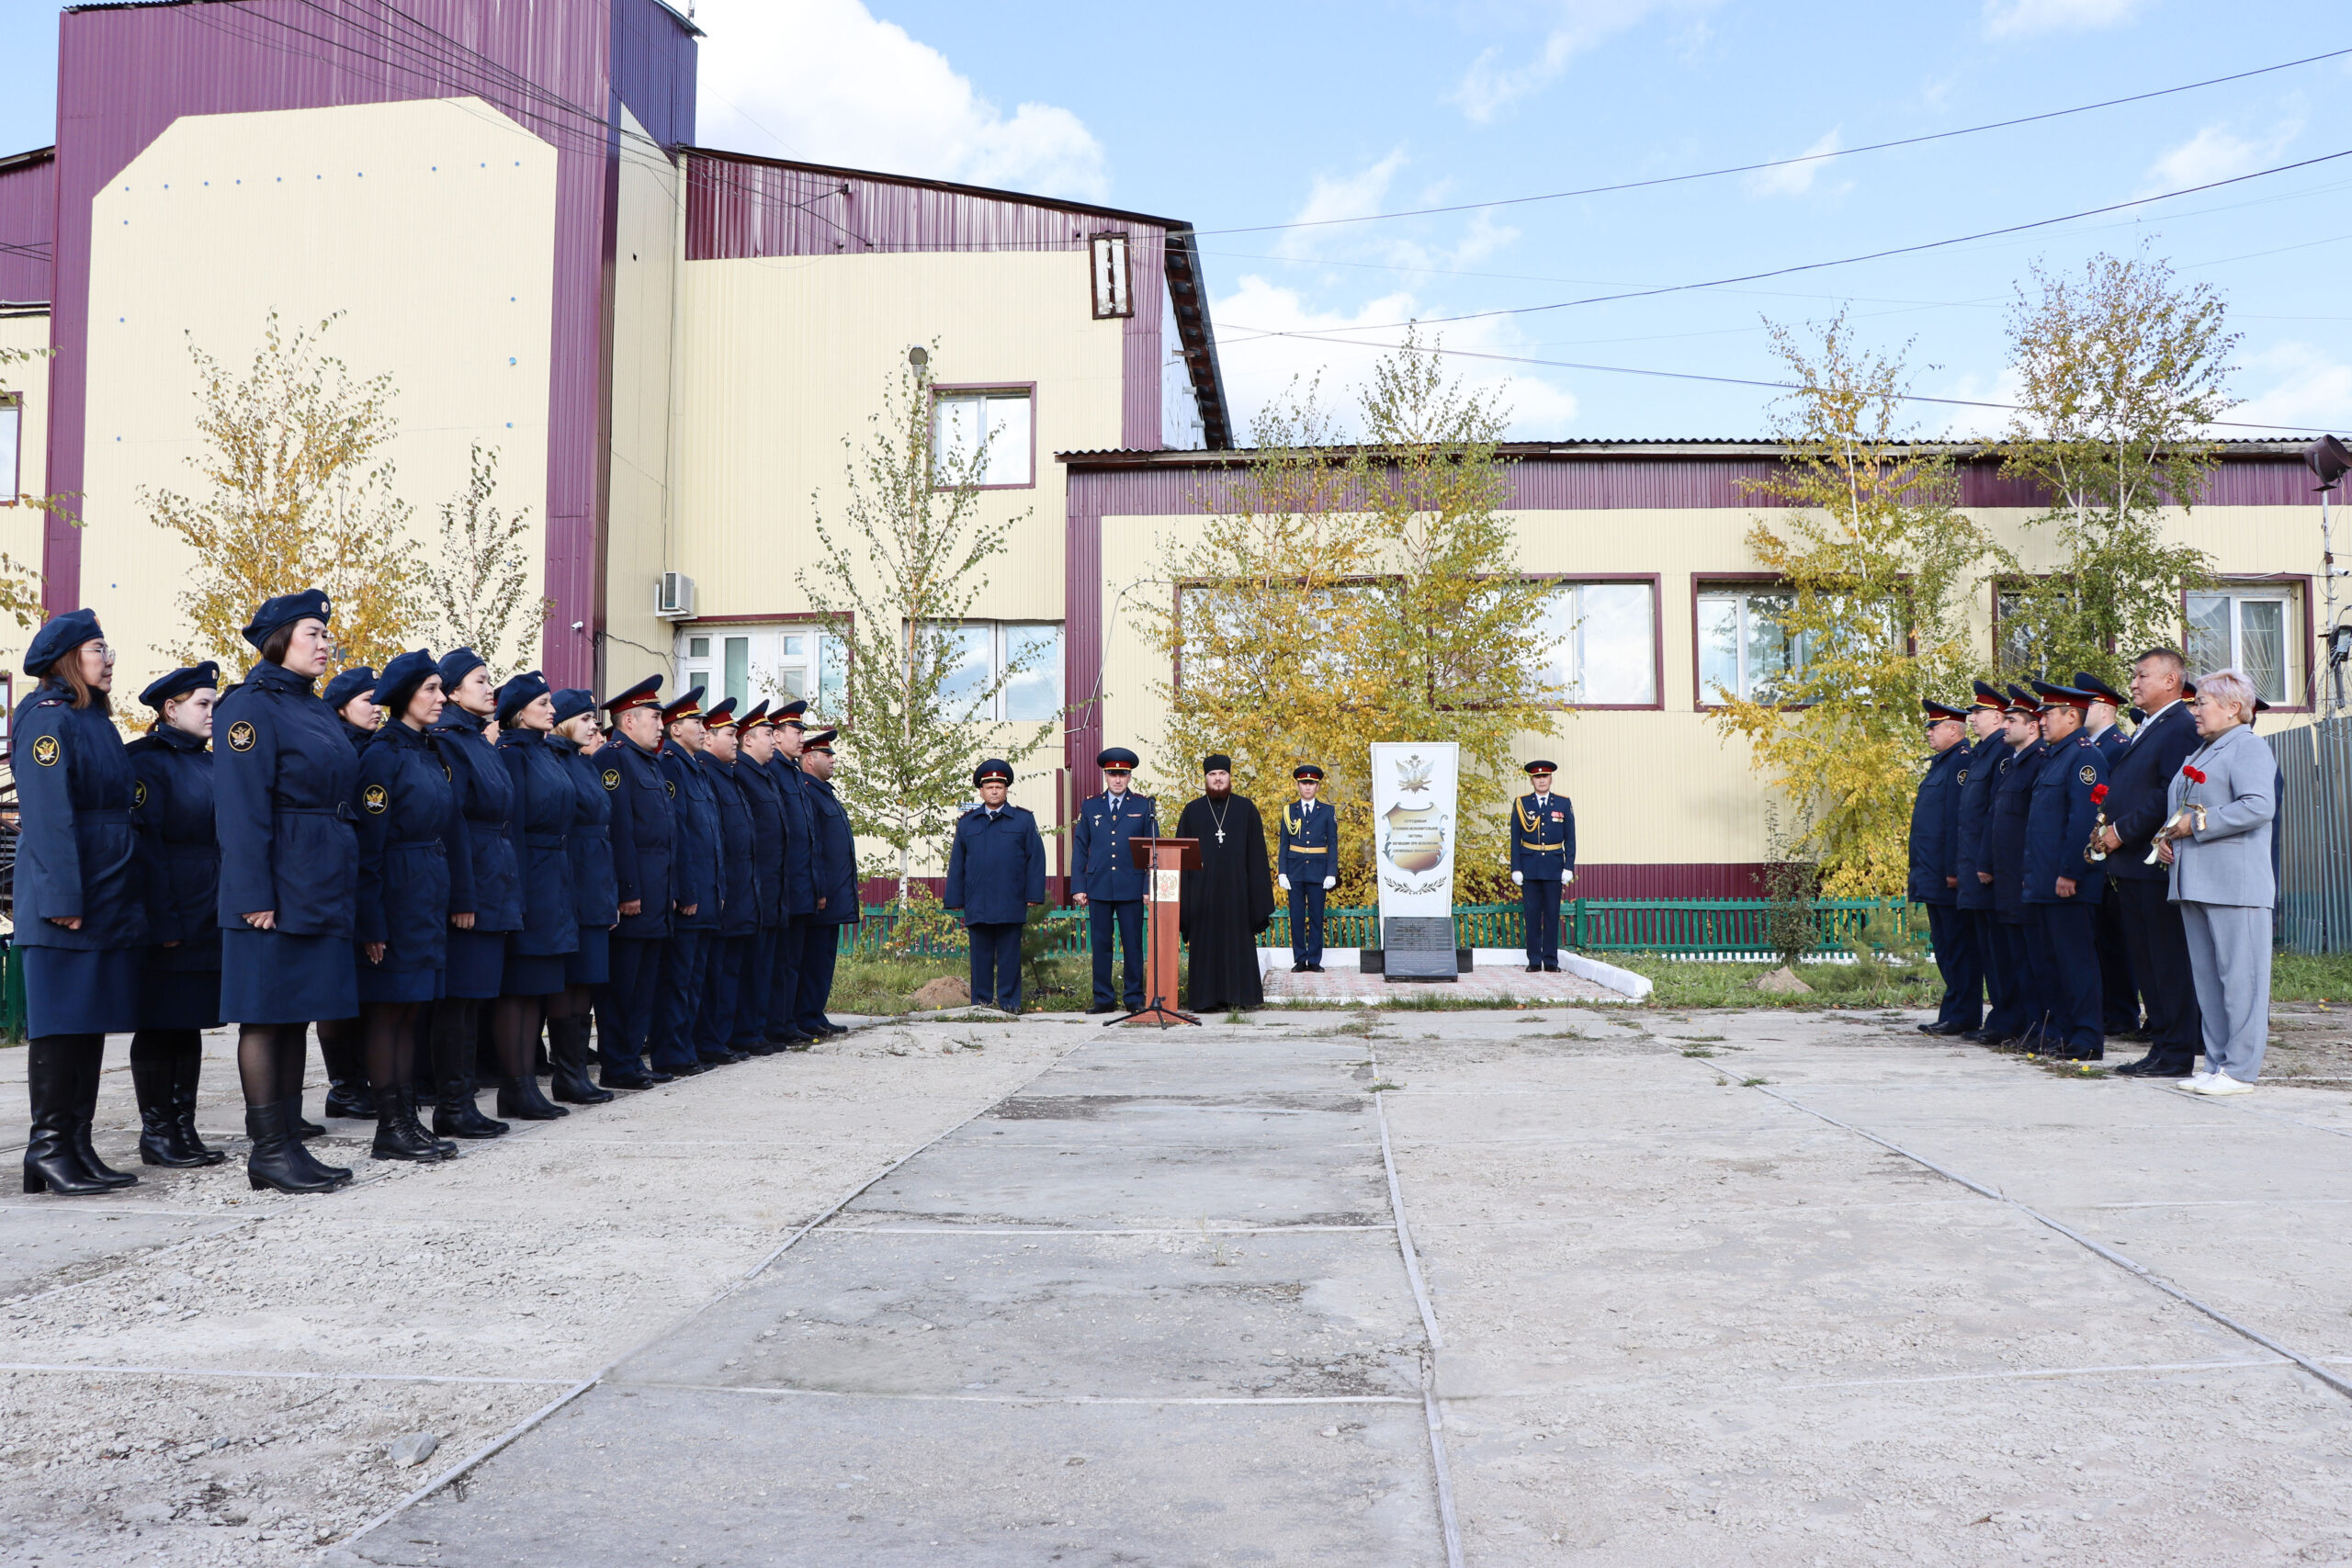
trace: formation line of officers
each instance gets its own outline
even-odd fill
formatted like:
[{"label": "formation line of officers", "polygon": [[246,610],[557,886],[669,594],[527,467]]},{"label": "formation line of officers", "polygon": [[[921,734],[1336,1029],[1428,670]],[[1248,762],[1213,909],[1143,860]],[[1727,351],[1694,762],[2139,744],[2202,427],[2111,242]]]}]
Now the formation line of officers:
[{"label": "formation line of officers", "polygon": [[[213,662],[172,671],[142,691],[148,732],[126,746],[112,718],[113,656],[91,611],[58,615],[33,637],[24,670],[38,682],[15,711],[12,760],[20,807],[14,938],[26,977],[31,1134],[24,1157],[24,1190],[92,1194],[137,1181],[97,1157],[90,1133],[106,1034],[130,1032],[142,1163],[174,1168],[221,1163],[195,1127],[201,1031],[234,1021],[253,1188],[321,1192],[350,1179],[304,1148],[323,1128],[302,1116],[307,1031],[317,1025],[330,1079],[329,1115],[373,1116],[376,1157],[430,1162],[522,1121],[568,1115],[537,1083],[543,1031],[554,1100],[583,1105],[842,1032],[825,1014],[842,927],[860,919],[851,828],[831,786],[833,730],[807,731],[804,703],[702,708],[699,687],[663,705],[657,675],[603,704],[526,671],[495,687],[475,651],[417,649],[318,684],[332,660],[331,603],[316,589],[267,600],[242,631],[259,659],[224,693]],[[495,1085],[497,1119],[478,1108],[485,1080]]]}]

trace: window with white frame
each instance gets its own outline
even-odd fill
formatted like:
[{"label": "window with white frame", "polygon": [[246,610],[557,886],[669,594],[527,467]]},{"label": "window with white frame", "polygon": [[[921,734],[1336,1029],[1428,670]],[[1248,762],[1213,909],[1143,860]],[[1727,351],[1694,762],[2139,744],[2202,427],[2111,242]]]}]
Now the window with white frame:
[{"label": "window with white frame", "polygon": [[1093,318],[1099,320],[1132,317],[1134,311],[1131,291],[1130,242],[1127,233],[1107,232],[1091,236],[1091,252]]},{"label": "window with white frame", "polygon": [[16,504],[18,499],[21,474],[22,393],[0,391],[0,505]]},{"label": "window with white frame", "polygon": [[942,390],[935,392],[933,440],[933,483],[943,487],[968,483],[989,488],[1024,487],[1034,484],[1032,398],[1026,389],[973,390]]},{"label": "window with white frame", "polygon": [[846,693],[846,660],[843,644],[810,623],[682,630],[676,647],[679,693],[701,685],[706,707],[732,696],[740,713],[763,701],[772,705],[796,699],[807,699],[813,713],[838,720]]},{"label": "window with white frame", "polygon": [[1548,596],[1546,627],[1551,648],[1544,671],[1546,683],[1566,689],[1570,704],[1589,705],[1646,705],[1657,703],[1656,592],[1651,582],[1560,582]]},{"label": "window with white frame", "polygon": [[2260,698],[2278,706],[2300,702],[2301,672],[2296,656],[2301,640],[2300,591],[2297,585],[2267,582],[2223,585],[2214,590],[2191,592],[2187,595],[2188,654],[2193,676],[2233,667],[2245,673]]},{"label": "window with white frame", "polygon": [[[977,701],[981,703],[980,717],[993,720],[1040,722],[1056,717],[1063,709],[1062,625],[1056,623],[1008,622],[967,622],[946,628],[951,665],[940,695],[951,714],[960,715]],[[991,699],[981,701],[1002,674],[1004,682]]]},{"label": "window with white frame", "polygon": [[1773,701],[1790,676],[1801,672],[1806,660],[1803,637],[1792,638],[1784,627],[1794,601],[1785,591],[1767,586],[1753,588],[1716,585],[1702,587],[1698,596],[1699,699],[1702,704],[1720,703],[1723,692],[1750,701]]}]

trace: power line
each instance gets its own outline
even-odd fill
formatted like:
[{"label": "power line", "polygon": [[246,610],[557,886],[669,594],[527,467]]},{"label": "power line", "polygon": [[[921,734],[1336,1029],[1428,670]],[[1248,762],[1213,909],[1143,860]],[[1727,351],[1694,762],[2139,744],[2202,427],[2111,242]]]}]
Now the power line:
[{"label": "power line", "polygon": [[2352,48],[2335,51],[2189,84],[1970,127],[1775,160],[1564,191],[1397,211],[1196,231],[1203,236],[1277,231],[1478,210],[1647,188],[1799,165],[1862,153],[1921,144],[2059,118],[2154,99],[2247,79],[2352,54]]}]

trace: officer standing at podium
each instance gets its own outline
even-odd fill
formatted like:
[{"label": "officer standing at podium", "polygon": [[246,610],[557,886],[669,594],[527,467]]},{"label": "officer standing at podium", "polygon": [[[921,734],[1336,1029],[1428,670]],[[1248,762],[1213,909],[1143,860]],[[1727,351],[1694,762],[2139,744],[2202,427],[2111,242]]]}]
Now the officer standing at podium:
[{"label": "officer standing at podium", "polygon": [[1510,865],[1512,881],[1521,887],[1528,972],[1559,972],[1558,950],[1559,908],[1565,886],[1574,879],[1575,824],[1571,802],[1550,790],[1556,766],[1548,760],[1534,760],[1523,765],[1533,792],[1518,798],[1512,806]]},{"label": "officer standing at podium", "polygon": [[1322,973],[1325,901],[1328,891],[1337,885],[1337,823],[1335,808],[1317,798],[1325,770],[1308,762],[1293,770],[1299,799],[1285,807],[1278,825],[1278,883],[1287,897],[1295,972]]},{"label": "officer standing at podium", "polygon": [[1134,866],[1128,846],[1130,839],[1159,837],[1154,799],[1130,791],[1130,782],[1139,758],[1129,749],[1114,747],[1099,752],[1096,764],[1104,776],[1105,792],[1082,803],[1073,834],[1073,901],[1089,911],[1093,987],[1090,1013],[1114,1012],[1113,939],[1114,931],[1125,958],[1125,1010],[1134,1013],[1144,1007],[1144,905],[1150,872]]}]

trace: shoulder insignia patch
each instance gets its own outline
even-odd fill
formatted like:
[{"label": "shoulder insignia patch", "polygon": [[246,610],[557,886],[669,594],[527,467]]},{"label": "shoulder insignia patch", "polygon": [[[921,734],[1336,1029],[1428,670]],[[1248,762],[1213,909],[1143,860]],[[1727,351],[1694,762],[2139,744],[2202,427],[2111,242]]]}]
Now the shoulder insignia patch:
[{"label": "shoulder insignia patch", "polygon": [[617,768],[605,768],[600,775],[602,784],[608,792],[616,790],[620,781],[620,775]]},{"label": "shoulder insignia patch", "polygon": [[388,792],[382,784],[370,784],[363,791],[363,803],[366,810],[372,814],[383,815],[388,807]]},{"label": "shoulder insignia patch", "polygon": [[133,802],[134,808],[143,807],[147,801],[148,792],[144,781],[134,781]]},{"label": "shoulder insignia patch", "polygon": [[232,750],[242,752],[250,750],[256,742],[256,733],[251,722],[240,720],[232,725],[228,732],[228,741]]},{"label": "shoulder insignia patch", "polygon": [[33,750],[35,760],[41,766],[55,766],[62,755],[62,749],[57,739],[51,736],[41,736],[35,740]]},{"label": "shoulder insignia patch", "polygon": [[2079,769],[2077,776],[2081,783],[2087,785],[2096,784],[2098,780],[2098,771],[2095,767],[2086,764]]}]

